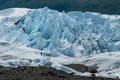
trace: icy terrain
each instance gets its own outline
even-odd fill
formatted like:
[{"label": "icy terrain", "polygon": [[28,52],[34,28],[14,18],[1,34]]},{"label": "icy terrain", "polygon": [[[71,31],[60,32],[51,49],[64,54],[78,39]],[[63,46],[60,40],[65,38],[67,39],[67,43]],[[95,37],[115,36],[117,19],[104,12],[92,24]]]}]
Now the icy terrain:
[{"label": "icy terrain", "polygon": [[[103,73],[107,75],[118,76],[120,75],[120,22],[120,16],[118,15],[107,15],[98,13],[94,13],[86,12],[85,13],[76,11],[67,13],[63,12],[59,12],[48,8],[32,9],[33,10],[22,8],[24,9],[17,8],[13,8],[9,9],[0,11],[0,40],[2,40],[0,43],[0,65],[15,67],[21,65],[25,66],[23,65],[36,66],[45,64],[53,62],[52,66],[58,69],[62,69],[67,72],[74,71],[69,69],[66,71],[67,68],[59,64],[66,64],[79,63],[92,66],[98,66],[99,68],[99,74],[97,75],[102,75]],[[51,62],[50,62],[40,55],[41,52],[45,54],[51,54]]]},{"label": "icy terrain", "polygon": [[[15,43],[24,44],[25,46],[35,48],[44,51],[49,51],[54,53],[55,52],[66,55],[66,56],[70,56],[72,57],[77,55],[75,54],[78,53],[80,54],[77,54],[79,56],[102,53],[105,52],[113,52],[120,51],[120,24],[120,16],[110,16],[86,12],[87,13],[77,12],[61,13],[57,11],[51,10],[47,8],[41,8],[43,9],[30,10],[26,10],[28,13],[20,18],[15,18],[19,16],[14,16],[19,12],[14,12],[11,10],[10,12],[13,12],[13,13],[10,13],[11,16],[10,17],[8,16],[4,18],[1,18],[0,22],[1,26],[0,28],[1,32],[0,35],[0,39],[3,40],[13,43]],[[9,11],[10,9],[6,11],[2,11],[1,14]],[[21,14],[25,14],[24,11],[21,11]],[[5,14],[3,15],[9,15],[7,14],[9,13]],[[20,16],[22,15],[17,14]],[[15,15],[12,15],[14,14],[15,13]]]}]

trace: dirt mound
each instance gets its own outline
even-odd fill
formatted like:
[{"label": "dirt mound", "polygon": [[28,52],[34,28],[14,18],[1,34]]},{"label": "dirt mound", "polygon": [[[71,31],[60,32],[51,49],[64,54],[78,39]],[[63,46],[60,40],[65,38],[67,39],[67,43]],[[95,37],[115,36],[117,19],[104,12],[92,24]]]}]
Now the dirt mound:
[{"label": "dirt mound", "polygon": [[0,80],[119,80],[117,79],[106,78],[100,77],[85,77],[77,76],[70,74],[68,74],[60,70],[52,69],[54,68],[39,67],[25,67],[11,68],[7,67],[9,68],[5,67],[7,68],[3,67],[0,67]]},{"label": "dirt mound", "polygon": [[98,67],[94,66],[87,66],[80,64],[72,64],[68,65],[64,65],[66,66],[76,70],[76,71],[83,72],[84,72],[97,73],[97,71]]}]

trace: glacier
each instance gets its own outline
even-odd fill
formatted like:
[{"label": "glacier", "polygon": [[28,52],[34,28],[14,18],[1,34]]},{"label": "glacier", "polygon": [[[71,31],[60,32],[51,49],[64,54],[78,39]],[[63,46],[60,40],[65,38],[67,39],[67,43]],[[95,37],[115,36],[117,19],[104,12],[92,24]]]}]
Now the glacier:
[{"label": "glacier", "polygon": [[[58,53],[64,54],[64,55],[73,57],[77,54],[73,53],[76,51],[79,53],[79,56],[86,56],[92,54],[97,54],[107,52],[113,52],[120,51],[120,17],[116,15],[115,18],[113,18],[107,17],[109,18],[104,17],[104,15],[98,13],[94,14],[93,14],[89,12],[82,13],[84,12],[67,12],[69,13],[55,11],[46,7],[44,8],[36,9],[28,11],[28,13],[15,21],[16,17],[7,17],[0,20],[1,25],[0,29],[1,27],[0,39],[3,40],[14,43],[20,43],[28,47],[39,49],[39,50],[53,52],[54,54],[54,51]],[[115,23],[115,21],[118,25],[113,26],[112,23]],[[79,50],[78,48],[82,47]],[[76,48],[78,49],[77,51]]]},{"label": "glacier", "polygon": [[[12,8],[0,11],[0,42],[0,55],[0,64],[7,66],[31,65],[35,66],[39,65],[43,65],[45,60],[48,64],[49,62],[42,57],[38,56],[40,52],[47,53],[51,54],[51,62],[53,62],[53,67],[57,65],[59,67],[55,67],[57,68],[61,67],[62,68],[67,69],[59,64],[71,64],[75,62],[76,60],[76,63],[81,63],[89,66],[94,65],[98,66],[100,71],[104,73],[109,74],[115,75],[115,71],[117,76],[119,76],[120,68],[119,60],[120,60],[119,54],[120,50],[120,16],[118,15],[111,15],[96,13],[87,12],[73,11],[67,13],[49,9],[49,8],[45,7],[45,8],[34,9],[18,8]],[[3,57],[3,59],[7,56],[5,55],[11,55],[10,59],[8,60],[2,60]],[[34,63],[28,64],[31,59]],[[111,54],[114,58],[110,57]],[[110,63],[108,64],[107,64],[108,61]],[[113,66],[111,65],[115,65],[115,67]],[[104,62],[106,62],[106,63],[105,65]],[[15,47],[17,46],[18,48]]]}]

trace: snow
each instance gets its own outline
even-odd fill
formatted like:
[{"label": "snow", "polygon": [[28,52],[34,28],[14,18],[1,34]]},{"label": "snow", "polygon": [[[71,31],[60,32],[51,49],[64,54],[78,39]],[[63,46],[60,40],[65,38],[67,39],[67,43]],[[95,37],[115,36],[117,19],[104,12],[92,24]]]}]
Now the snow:
[{"label": "snow", "polygon": [[[45,54],[47,54],[47,51],[46,53],[39,50],[25,47],[26,46],[18,45],[14,44],[3,41],[0,41],[0,65],[2,66],[9,67],[26,66],[43,66],[47,64],[51,64],[52,67],[58,69],[58,70],[62,70],[68,73],[74,73],[76,75],[87,76],[91,76],[91,73],[86,72],[84,73],[79,72],[73,69],[69,68],[63,65],[66,64],[83,64],[89,66],[97,66],[99,67],[98,70],[99,73],[95,74],[96,76],[100,76],[116,78],[116,76],[120,77],[119,75],[120,73],[120,52],[118,53],[119,52],[105,53],[92,55],[85,57],[87,56],[81,57],[74,57],[72,58],[64,55],[58,54],[53,54],[51,57],[50,63],[46,58],[45,60],[45,57],[40,55],[41,52]],[[55,56],[56,55],[58,56]]]},{"label": "snow", "polygon": [[110,53],[104,53],[96,55],[93,55],[88,58],[86,58],[82,61],[80,63],[90,66],[98,66],[99,67],[98,71],[100,72],[98,73],[111,74],[109,75],[119,76],[120,78],[120,75],[117,74],[120,74],[120,52],[112,52]]},{"label": "snow", "polygon": [[27,14],[28,11],[30,11],[30,9],[24,8],[11,8],[9,9],[1,10],[0,13],[0,20],[1,18],[10,17],[15,17],[18,16],[16,17],[21,16],[25,16],[23,15]]},{"label": "snow", "polygon": [[[14,67],[27,65],[30,66],[41,66],[46,64],[51,64],[51,66],[57,69],[62,70],[68,73],[72,73],[73,72],[77,75],[89,76],[92,74],[85,72],[87,73],[81,73],[74,70],[70,68],[63,66],[63,64],[71,64],[75,63],[84,64],[90,66],[96,66],[100,67],[98,69],[99,73],[95,75],[102,76],[119,76],[120,74],[120,34],[120,16],[118,15],[111,15],[96,13],[86,12],[72,11],[67,13],[49,9],[49,8],[45,7],[45,8],[36,9],[16,8],[12,8],[0,11],[0,44],[0,65]],[[42,53],[45,55],[50,54],[51,56],[50,62],[49,59],[48,61],[46,56],[39,55]]]},{"label": "snow", "polygon": [[[15,67],[16,66],[21,65],[21,62],[23,65],[24,61],[26,65],[28,63],[30,62],[25,62],[26,61],[33,60],[34,63],[34,59],[36,64],[36,59],[41,59],[41,61],[45,59],[41,58],[42,57],[37,55],[40,55],[40,51],[32,49],[19,45],[20,46],[6,42],[2,42],[4,41],[0,42],[0,63],[3,63],[6,64],[6,68],[8,66],[13,66],[13,63]],[[3,64],[0,64],[1,65]]]}]

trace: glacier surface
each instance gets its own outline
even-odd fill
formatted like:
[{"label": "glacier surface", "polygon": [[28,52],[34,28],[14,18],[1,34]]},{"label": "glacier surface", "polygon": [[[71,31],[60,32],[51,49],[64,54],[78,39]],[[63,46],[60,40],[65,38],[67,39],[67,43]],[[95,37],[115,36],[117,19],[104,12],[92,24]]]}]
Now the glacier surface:
[{"label": "glacier surface", "polygon": [[[80,12],[69,12],[69,13],[54,11],[56,10],[52,10],[46,7],[47,8],[43,8],[31,10],[27,10],[28,13],[24,13],[24,11],[22,12],[24,16],[17,18],[15,16],[2,18],[0,21],[1,26],[0,27],[0,39],[3,40],[14,43],[20,43],[28,47],[30,47],[44,51],[55,52],[63,54],[67,56],[71,56],[72,57],[76,56],[76,52],[80,54],[77,56],[86,56],[92,54],[97,54],[107,52],[113,52],[120,51],[120,16],[115,15],[115,16],[112,17],[112,15],[108,17],[106,14],[106,16],[98,13],[94,14],[96,13],[84,12],[86,13]],[[9,10],[0,12],[1,14],[6,12],[10,10],[8,9]],[[13,12],[13,10],[10,11]],[[16,11],[15,14],[17,13]]]},{"label": "glacier surface", "polygon": [[[60,68],[67,72],[68,71],[73,71],[70,69],[67,70],[67,68],[59,64],[65,64],[80,63],[91,66],[91,65],[98,66],[99,68],[100,74],[106,72],[106,74],[112,75],[119,76],[120,72],[120,63],[119,65],[120,57],[119,55],[120,51],[120,16],[118,15],[108,15],[104,14],[87,12],[73,11],[67,13],[49,9],[49,8],[45,7],[45,8],[36,9],[16,8],[12,8],[0,11],[0,61],[0,65],[15,67],[21,65],[25,66],[23,65],[35,66],[42,65],[46,63],[51,63],[42,57],[38,56],[41,52],[45,54],[51,54],[51,62],[53,62],[52,66],[58,69]],[[30,63],[31,60],[34,63]]]}]

